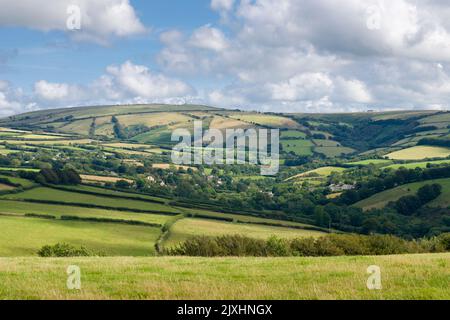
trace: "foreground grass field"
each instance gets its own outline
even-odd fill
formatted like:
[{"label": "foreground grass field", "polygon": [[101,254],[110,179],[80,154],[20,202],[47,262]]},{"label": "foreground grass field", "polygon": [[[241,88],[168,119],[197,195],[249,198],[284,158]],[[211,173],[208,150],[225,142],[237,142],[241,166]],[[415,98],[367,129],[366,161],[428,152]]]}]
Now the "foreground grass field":
[{"label": "foreground grass field", "polygon": [[45,245],[52,245],[62,242],[77,246],[83,246],[98,253],[110,256],[150,256],[154,254],[154,244],[160,233],[160,228],[101,223],[50,220],[31,218],[0,216],[0,256],[16,257],[21,256],[36,256],[39,249]]},{"label": "foreground grass field", "polygon": [[[412,255],[365,257],[311,258],[183,258],[179,257],[131,258],[81,258],[59,259],[23,258],[0,258],[0,299],[210,299],[392,299],[450,299],[450,254],[429,254],[425,255]],[[78,291],[69,291],[66,287],[67,277],[66,270],[69,265],[80,266],[82,290]],[[370,265],[380,265],[383,289],[372,291],[367,289],[366,284],[369,275],[365,272]]]}]

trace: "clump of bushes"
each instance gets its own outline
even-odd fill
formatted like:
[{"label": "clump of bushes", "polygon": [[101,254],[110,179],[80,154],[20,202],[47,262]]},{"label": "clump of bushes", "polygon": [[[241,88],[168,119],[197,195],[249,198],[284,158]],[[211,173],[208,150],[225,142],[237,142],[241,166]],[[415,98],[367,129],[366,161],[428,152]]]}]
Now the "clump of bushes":
[{"label": "clump of bushes", "polygon": [[64,243],[59,243],[52,246],[48,245],[44,246],[38,251],[38,256],[48,258],[51,257],[84,257],[95,256],[95,254],[84,247],[78,248],[68,244]]},{"label": "clump of bushes", "polygon": [[18,172],[21,178],[29,179],[41,184],[66,185],[77,185],[81,184],[82,180],[79,174],[75,170],[71,169],[50,169],[46,168],[41,170],[40,172],[28,172],[24,171]]},{"label": "clump of bushes", "polygon": [[24,215],[26,216],[24,217],[33,218],[38,218],[42,219],[55,220],[56,218],[57,217],[52,215],[40,214],[28,213]]},{"label": "clump of bushes", "polygon": [[419,189],[416,195],[411,195],[402,197],[395,202],[388,204],[393,207],[394,207],[397,212],[403,215],[410,215],[414,214],[417,210],[429,202],[437,198],[441,195],[442,191],[442,186],[439,184],[433,184],[431,185],[425,185]]},{"label": "clump of bushes", "polygon": [[401,254],[443,252],[450,251],[450,234],[444,234],[435,238],[410,241],[388,235],[372,235],[368,236],[358,235],[343,235],[333,234],[318,238],[302,238],[289,240],[273,237],[267,240],[254,239],[239,235],[214,237],[198,236],[188,239],[177,247],[164,251],[168,255],[214,257],[219,256],[236,256],[275,257],[298,256],[311,257],[334,256],[386,255]]}]

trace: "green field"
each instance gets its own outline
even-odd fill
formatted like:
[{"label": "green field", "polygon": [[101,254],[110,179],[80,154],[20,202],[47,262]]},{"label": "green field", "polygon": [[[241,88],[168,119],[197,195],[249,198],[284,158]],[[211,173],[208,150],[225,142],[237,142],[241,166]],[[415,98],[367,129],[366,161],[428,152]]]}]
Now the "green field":
[{"label": "green field", "polygon": [[354,149],[346,147],[328,147],[324,146],[326,147],[316,147],[314,148],[314,152],[322,154],[330,158],[338,157],[344,155],[354,153],[355,151]]},{"label": "green field", "polygon": [[79,193],[60,190],[43,187],[32,189],[21,193],[2,196],[3,199],[16,199],[31,200],[56,201],[71,204],[80,204],[93,205],[116,208],[127,208],[132,211],[133,209],[151,211],[172,212],[176,212],[178,211],[166,205],[136,200],[130,200],[126,199],[105,197]]},{"label": "green field", "polygon": [[17,217],[10,217],[0,216],[0,256],[16,257],[23,256],[35,256],[38,250],[45,245],[52,245],[63,242],[77,246],[84,246],[88,249],[109,256],[150,256],[154,254],[154,244],[160,233],[160,229],[146,226],[135,226],[106,223],[96,223],[52,220]]},{"label": "green field", "polygon": [[301,156],[306,156],[311,155],[313,154],[312,150],[313,144],[310,140],[304,140],[301,139],[297,140],[284,140],[280,141],[281,144],[284,152],[293,152],[298,155]]},{"label": "green field", "polygon": [[445,165],[450,164],[450,160],[440,160],[436,161],[416,162],[413,163],[399,164],[390,165],[384,168],[387,169],[392,169],[396,170],[402,167],[409,169],[422,168],[427,168],[428,163],[429,164],[434,165]]},{"label": "green field", "polygon": [[183,208],[182,210],[187,213],[194,214],[192,215],[201,214],[199,215],[215,218],[219,217],[224,218],[233,219],[234,221],[254,223],[264,223],[275,224],[282,227],[284,226],[289,227],[313,227],[309,225],[296,222],[279,220],[270,219],[252,216],[227,213],[217,212],[199,209],[193,209]]},{"label": "green field", "polygon": [[437,158],[445,158],[450,156],[450,148],[437,147],[431,146],[417,146],[413,147],[394,152],[386,155],[389,159],[398,160],[421,160]]},{"label": "green field", "polygon": [[283,131],[282,130],[280,139],[282,140],[288,138],[293,138],[304,139],[306,138],[306,134],[304,132],[292,130],[286,130],[288,131]]},{"label": "green field", "polygon": [[393,163],[393,161],[384,159],[368,159],[370,160],[365,160],[354,162],[346,163],[346,165],[355,166],[359,166],[378,165],[388,165]]},{"label": "green field", "polygon": [[324,139],[312,139],[313,143],[318,147],[339,147],[340,145],[340,143],[336,141]]},{"label": "green field", "polygon": [[31,187],[36,184],[34,182],[29,180],[16,177],[13,177],[4,175],[0,175],[0,178],[4,179],[8,179],[12,183],[21,185],[23,187],[28,188],[26,187]]},{"label": "green field", "polygon": [[152,200],[159,201],[169,201],[166,199],[160,198],[144,194],[141,194],[125,192],[95,187],[84,185],[81,185],[77,186],[72,186],[69,188],[75,191],[79,190],[80,191],[84,191],[96,193],[100,195],[109,195],[119,197],[129,197],[149,200],[152,201]]},{"label": "green field", "polygon": [[362,208],[366,210],[377,208],[382,208],[387,205],[391,201],[395,201],[404,196],[410,195],[414,195],[421,187],[427,184],[431,184],[436,183],[440,184],[443,188],[442,193],[439,197],[428,204],[427,205],[431,207],[440,207],[445,208],[450,206],[450,179],[439,179],[435,180],[431,180],[409,184],[403,185],[396,188],[392,189],[376,194],[371,197],[361,201],[355,204],[355,206]]},{"label": "green field", "polygon": [[297,179],[306,178],[313,176],[316,176],[327,177],[334,173],[340,173],[345,171],[346,169],[345,168],[328,166],[327,167],[323,167],[305,172],[294,176],[287,179],[286,181]]},{"label": "green field", "polygon": [[[290,299],[294,300],[343,299],[381,300],[402,299],[450,299],[450,254],[427,254],[425,255],[410,255],[367,257],[309,258],[183,258],[179,257],[153,258],[73,258],[69,259],[11,258],[0,258],[0,299],[127,299],[170,300],[186,299],[213,300],[253,299],[272,300]],[[82,291],[69,291],[66,286],[67,278],[66,270],[69,265],[76,265],[80,267],[82,275]],[[368,290],[366,284],[368,277],[366,271],[369,265],[381,266],[383,290]]]},{"label": "green field", "polygon": [[190,237],[197,235],[211,236],[230,235],[244,235],[252,238],[265,239],[275,236],[282,238],[295,238],[326,235],[323,232],[277,227],[226,222],[198,219],[181,219],[172,226],[169,238],[165,244],[166,248],[180,243]]},{"label": "green field", "polygon": [[16,201],[0,200],[0,214],[4,213],[11,214],[18,214],[22,215],[27,214],[34,214],[51,215],[59,218],[62,216],[74,216],[84,218],[106,218],[111,219],[136,221],[148,223],[164,224],[171,216],[153,214],[137,213],[120,211],[99,209],[76,207],[76,206],[44,204],[38,203],[31,203]]},{"label": "green field", "polygon": [[0,167],[0,171],[13,171],[11,172],[18,171],[22,171],[35,172],[39,172],[40,170],[41,169],[25,168],[18,168],[4,167]]}]

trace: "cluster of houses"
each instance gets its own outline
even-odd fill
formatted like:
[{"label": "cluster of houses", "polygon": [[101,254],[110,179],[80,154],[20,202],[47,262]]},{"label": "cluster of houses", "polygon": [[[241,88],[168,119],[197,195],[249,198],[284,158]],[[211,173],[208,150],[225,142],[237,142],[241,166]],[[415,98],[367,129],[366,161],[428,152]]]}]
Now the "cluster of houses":
[{"label": "cluster of houses", "polygon": [[330,191],[334,192],[332,193],[342,192],[355,189],[356,187],[356,185],[355,184],[349,185],[351,184],[338,183],[340,184],[331,184],[329,187]]}]

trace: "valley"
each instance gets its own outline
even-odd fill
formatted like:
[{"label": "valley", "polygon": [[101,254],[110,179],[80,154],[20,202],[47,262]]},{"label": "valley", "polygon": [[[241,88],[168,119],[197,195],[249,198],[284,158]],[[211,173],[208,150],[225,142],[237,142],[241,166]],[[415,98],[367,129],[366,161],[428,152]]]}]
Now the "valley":
[{"label": "valley", "polygon": [[[351,296],[366,299],[447,297],[450,291],[444,285],[448,275],[444,270],[450,260],[443,244],[428,245],[426,241],[442,241],[450,230],[449,202],[450,158],[450,121],[445,122],[448,114],[434,111],[336,114],[270,114],[213,108],[204,106],[127,105],[46,110],[0,119],[0,230],[0,296],[9,298],[26,297],[52,298],[151,299],[215,298],[282,299],[345,299]],[[229,128],[280,129],[280,171],[274,176],[261,176],[259,166],[247,164],[223,165],[172,165],[172,130],[184,128],[192,133],[194,121],[201,121],[209,128],[223,131]],[[316,242],[331,235],[366,234],[368,241],[392,241],[381,237],[395,236],[399,239],[420,239],[422,247],[406,250],[424,255],[404,254],[402,250],[391,256],[377,256],[376,251],[368,251],[366,256],[351,257],[351,252],[359,252],[356,243],[350,244],[349,253],[326,247],[323,255],[344,257],[286,257],[282,251],[266,253],[267,257],[212,258],[170,257],[169,253],[197,237],[217,238],[239,247],[239,241],[254,241],[260,245],[284,245],[298,241]],[[363,266],[378,262],[387,268],[388,289],[382,293],[365,292]],[[66,292],[57,279],[65,277],[63,265],[77,263],[85,271],[84,290],[78,294]],[[87,257],[38,258],[42,248],[61,244],[81,249]],[[410,212],[399,211],[397,202],[406,197],[413,197],[433,185],[440,185],[439,194],[430,196]],[[44,268],[49,272],[38,279],[32,279],[27,263],[37,270]],[[408,290],[404,285],[409,281],[419,281],[420,288]],[[424,275],[431,268],[442,273],[434,279]],[[15,279],[10,270],[20,270],[23,279]],[[412,264],[419,272],[410,276],[406,270]],[[33,290],[23,289],[26,281],[34,282]],[[193,152],[201,153],[209,148],[204,144]],[[161,278],[155,283],[147,282],[156,274]],[[94,271],[100,269],[103,277],[101,282]],[[50,289],[42,292],[34,291],[40,287]],[[279,282],[290,289],[282,291]],[[191,283],[197,283],[199,288],[193,289]]]}]

